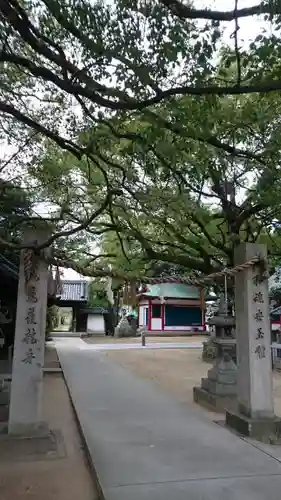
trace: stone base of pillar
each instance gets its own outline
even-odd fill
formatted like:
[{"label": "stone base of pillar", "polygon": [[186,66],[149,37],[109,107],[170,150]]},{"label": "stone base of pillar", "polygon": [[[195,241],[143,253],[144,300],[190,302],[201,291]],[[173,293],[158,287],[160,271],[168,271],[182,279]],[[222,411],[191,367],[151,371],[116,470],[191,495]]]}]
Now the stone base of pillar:
[{"label": "stone base of pillar", "polygon": [[278,416],[271,419],[253,419],[246,416],[240,413],[231,410],[227,410],[225,422],[226,426],[236,431],[240,434],[249,437],[251,437],[259,441],[269,444],[280,444],[281,440],[281,420]]},{"label": "stone base of pillar", "polygon": [[35,438],[48,437],[50,434],[50,430],[48,424],[45,422],[37,422],[39,423],[23,424],[12,424],[14,425],[9,424],[8,428],[8,432],[9,436],[13,437],[26,438]]},{"label": "stone base of pillar", "polygon": [[193,394],[194,401],[218,412],[223,412],[227,409],[236,409],[236,400],[237,388],[236,384],[237,376],[237,368],[233,361],[230,358],[228,354],[225,354],[223,358],[216,360],[215,364],[208,372],[208,377],[201,380],[201,387],[194,387]]},{"label": "stone base of pillar", "polygon": [[16,460],[24,463],[28,456],[28,461],[33,462],[38,462],[38,460],[57,460],[66,458],[67,454],[63,433],[59,430],[49,430],[48,435],[30,436],[10,436],[4,431],[3,433],[0,428],[1,462],[6,463]]},{"label": "stone base of pillar", "polygon": [[226,409],[235,410],[237,407],[237,401],[236,396],[220,396],[216,394],[211,393],[201,387],[193,387],[193,399],[196,403],[201,405],[209,410],[219,413],[225,413]]}]

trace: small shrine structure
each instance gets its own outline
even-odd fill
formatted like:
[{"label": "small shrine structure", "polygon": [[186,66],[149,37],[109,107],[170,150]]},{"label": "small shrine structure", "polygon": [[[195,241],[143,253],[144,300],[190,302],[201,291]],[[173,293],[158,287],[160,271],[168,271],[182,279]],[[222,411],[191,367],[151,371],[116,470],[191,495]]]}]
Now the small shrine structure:
[{"label": "small shrine structure", "polygon": [[205,321],[205,302],[203,292],[199,287],[178,283],[161,283],[151,285],[149,284],[142,287],[137,296],[139,308],[139,327],[145,328],[149,331],[161,332],[178,331],[195,331],[202,332],[206,330]]}]

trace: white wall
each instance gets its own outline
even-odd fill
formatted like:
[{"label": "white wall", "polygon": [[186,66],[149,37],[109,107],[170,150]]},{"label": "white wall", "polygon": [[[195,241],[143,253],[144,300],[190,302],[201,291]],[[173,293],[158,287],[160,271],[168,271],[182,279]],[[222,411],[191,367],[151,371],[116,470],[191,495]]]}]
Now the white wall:
[{"label": "white wall", "polygon": [[90,333],[105,333],[105,328],[104,319],[103,315],[95,314],[89,314],[87,318],[87,332]]},{"label": "white wall", "polygon": [[162,319],[160,318],[152,318],[151,321],[151,330],[162,330]]},{"label": "white wall", "polygon": [[149,308],[148,307],[148,303],[144,303],[139,305],[139,325],[140,327],[145,325],[145,309]]},{"label": "white wall", "polygon": [[144,322],[144,306],[139,306],[139,326],[143,326]]}]

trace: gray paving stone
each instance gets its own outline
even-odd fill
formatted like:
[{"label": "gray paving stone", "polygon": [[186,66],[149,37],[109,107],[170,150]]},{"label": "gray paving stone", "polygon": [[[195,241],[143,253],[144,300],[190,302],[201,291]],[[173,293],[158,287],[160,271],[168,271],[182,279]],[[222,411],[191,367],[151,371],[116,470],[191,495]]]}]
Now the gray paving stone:
[{"label": "gray paving stone", "polygon": [[131,372],[108,360],[104,353],[98,352],[58,347],[60,362],[77,412],[87,445],[97,472],[106,500],[141,500],[145,498],[152,500],[180,500],[185,499],[226,500],[277,500],[281,486],[281,463],[272,456],[235,435],[228,430],[211,422],[198,410],[180,404],[156,386],[135,376]]},{"label": "gray paving stone", "polygon": [[277,500],[280,496],[280,487],[281,483],[280,476],[269,476],[267,477],[251,477],[245,478],[217,479],[183,482],[159,484],[152,484],[141,486],[132,486],[110,489],[107,492],[106,500],[133,500],[131,499],[144,500],[150,499],[157,500],[164,500],[168,499],[177,500]]}]

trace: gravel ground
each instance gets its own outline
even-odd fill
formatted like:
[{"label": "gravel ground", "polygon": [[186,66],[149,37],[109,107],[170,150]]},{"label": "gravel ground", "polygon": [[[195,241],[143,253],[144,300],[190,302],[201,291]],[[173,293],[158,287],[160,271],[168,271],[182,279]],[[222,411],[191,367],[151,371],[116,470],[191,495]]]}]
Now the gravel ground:
[{"label": "gravel ground", "polygon": [[[179,401],[188,405],[199,407],[193,400],[193,387],[200,385],[201,378],[207,375],[208,369],[212,366],[208,363],[202,362],[201,357],[201,349],[154,349],[147,350],[131,350],[107,351],[106,355],[112,360],[135,373],[137,375],[159,385],[165,390],[173,394]],[[281,416],[281,372],[274,372],[273,378],[274,386],[275,411],[278,416]],[[209,411],[202,408],[202,412],[212,419],[216,419],[220,418],[220,414]]]}]

